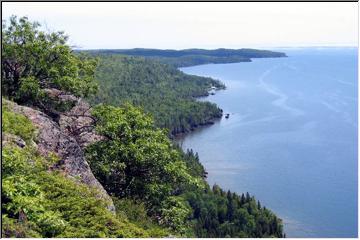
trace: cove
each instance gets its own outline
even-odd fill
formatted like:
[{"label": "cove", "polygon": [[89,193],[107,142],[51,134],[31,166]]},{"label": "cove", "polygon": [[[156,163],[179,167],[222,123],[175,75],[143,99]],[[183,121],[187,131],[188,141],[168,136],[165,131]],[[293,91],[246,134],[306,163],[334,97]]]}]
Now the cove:
[{"label": "cove", "polygon": [[224,117],[211,126],[199,129],[184,136],[177,140],[183,149],[192,149],[199,154],[200,160],[206,169],[210,185],[216,183],[223,188],[240,193],[248,192],[283,219],[287,237],[357,237],[357,191],[358,187],[357,138],[358,127],[357,110],[358,95],[357,90],[357,48],[295,48],[278,50],[286,53],[288,58],[273,58],[255,59],[251,62],[230,64],[212,64],[181,68],[184,73],[210,77],[221,80],[228,88],[206,98],[198,99],[216,103],[226,113],[230,114],[228,120]]}]

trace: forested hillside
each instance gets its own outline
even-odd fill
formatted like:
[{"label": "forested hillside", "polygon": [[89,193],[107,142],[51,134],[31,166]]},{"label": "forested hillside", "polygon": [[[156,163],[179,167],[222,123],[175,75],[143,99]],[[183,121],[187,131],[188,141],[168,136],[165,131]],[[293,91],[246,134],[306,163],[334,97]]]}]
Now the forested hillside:
[{"label": "forested hillside", "polygon": [[[69,237],[73,238],[86,237],[155,237],[168,236],[170,232],[156,224],[150,224],[146,214],[141,216],[142,222],[132,221],[122,209],[118,208],[115,214],[108,209],[108,201],[100,196],[99,190],[80,181],[81,176],[71,176],[64,167],[63,158],[59,157],[59,153],[55,151],[48,154],[42,153],[43,129],[37,128],[30,119],[20,112],[27,114],[31,111],[34,118],[37,111],[29,108],[17,106],[15,103],[2,99],[2,197],[2,237]],[[45,122],[40,121],[38,124],[45,126]],[[85,163],[77,162],[76,164],[80,165]],[[115,205],[120,204],[115,200]]]},{"label": "forested hillside", "polygon": [[213,120],[222,116],[222,111],[214,104],[207,102],[200,102],[195,99],[196,97],[207,96],[211,86],[221,90],[226,87],[218,81],[213,79],[185,74],[173,67],[153,60],[146,59],[139,57],[133,57],[118,55],[98,55],[98,65],[95,73],[96,79],[99,85],[99,92],[89,100],[94,103],[106,103],[119,106],[125,102],[128,102],[142,108],[146,112],[153,116],[158,127],[170,129],[171,134],[187,132],[200,125],[212,123]]},{"label": "forested hillside", "polygon": [[[121,107],[102,103],[91,107],[82,99],[96,93],[95,68],[98,62],[90,57],[75,55],[67,44],[67,37],[61,32],[46,33],[39,30],[39,24],[30,22],[26,17],[20,18],[13,17],[2,26],[2,94],[2,144],[2,237],[163,237],[283,237],[282,221],[248,194],[238,195],[229,191],[226,192],[216,185],[212,188],[206,182],[206,173],[197,156],[192,151],[184,152],[173,144],[165,130],[157,127],[152,116],[137,107],[119,100]],[[126,64],[124,76],[135,85],[128,88],[144,88],[138,95],[148,93],[142,85],[153,78],[142,81],[136,73],[145,78],[157,64],[131,58],[121,58],[123,62],[134,61],[139,65],[146,64],[131,72],[132,64]],[[117,64],[111,65],[109,61],[106,65],[116,74],[121,74]],[[207,84],[217,84],[209,78]],[[163,98],[167,97],[167,90],[163,90]],[[185,90],[180,92],[188,97],[195,93],[187,95]],[[187,88],[196,80],[189,81]],[[179,82],[172,87],[181,87]],[[201,86],[196,94],[201,94]],[[157,75],[163,70],[160,66]],[[179,77],[178,82],[186,81]],[[147,101],[154,101],[150,96]]]},{"label": "forested hillside", "polygon": [[266,50],[248,49],[217,49],[213,50],[199,49],[171,50],[151,49],[146,49],[139,48],[135,49],[107,49],[91,50],[86,52],[94,54],[102,54],[106,55],[111,54],[122,54],[132,56],[140,56],[152,59],[155,59],[164,63],[172,65],[176,67],[184,67],[197,65],[201,64],[218,63],[250,62],[252,57],[253,58],[286,57],[286,54],[279,52],[275,52]]}]

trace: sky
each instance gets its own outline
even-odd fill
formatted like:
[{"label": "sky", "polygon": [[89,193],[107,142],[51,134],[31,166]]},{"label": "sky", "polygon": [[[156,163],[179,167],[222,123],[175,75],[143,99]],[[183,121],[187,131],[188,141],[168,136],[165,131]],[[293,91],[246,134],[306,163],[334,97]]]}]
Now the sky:
[{"label": "sky", "polygon": [[252,3],[247,2],[203,3],[196,2],[164,3],[157,2],[149,3],[140,2],[122,3],[61,2],[46,3],[38,2],[33,3],[21,2],[2,2],[2,17],[5,21],[10,15],[28,16],[31,21],[38,21],[48,31],[56,31],[63,30],[70,37],[69,44],[82,49],[110,49],[141,48],[179,49],[192,48],[232,48],[255,47],[261,48],[272,47],[336,46],[358,46],[358,3],[354,2],[340,3],[290,2]]}]

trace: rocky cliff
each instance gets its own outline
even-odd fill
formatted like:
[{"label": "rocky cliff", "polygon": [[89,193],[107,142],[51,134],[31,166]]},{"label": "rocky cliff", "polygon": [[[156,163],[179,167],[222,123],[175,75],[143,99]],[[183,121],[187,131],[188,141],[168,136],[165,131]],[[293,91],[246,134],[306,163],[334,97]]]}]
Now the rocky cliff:
[{"label": "rocky cliff", "polygon": [[[69,111],[60,114],[58,122],[42,112],[29,107],[19,105],[15,103],[5,100],[11,111],[25,115],[33,124],[38,130],[36,146],[40,154],[47,155],[51,153],[55,153],[59,157],[60,161],[53,166],[54,169],[58,169],[62,171],[69,177],[75,180],[83,183],[98,190],[99,194],[98,197],[109,201],[108,209],[115,213],[115,208],[111,198],[102,186],[94,176],[84,156],[84,147],[93,142],[103,138],[94,132],[94,121],[89,112],[90,106],[84,101],[73,96],[64,94],[55,90],[51,91],[61,100],[66,101],[70,100],[75,102],[75,106]],[[14,138],[14,136],[3,136],[3,143],[10,138]],[[21,139],[16,140],[21,144]]]}]

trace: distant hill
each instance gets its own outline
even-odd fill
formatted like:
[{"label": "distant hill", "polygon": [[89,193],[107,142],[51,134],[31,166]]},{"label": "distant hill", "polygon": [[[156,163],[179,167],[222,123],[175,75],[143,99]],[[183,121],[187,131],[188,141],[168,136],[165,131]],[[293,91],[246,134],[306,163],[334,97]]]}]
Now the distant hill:
[{"label": "distant hill", "polygon": [[137,48],[133,49],[109,49],[89,50],[85,50],[86,52],[96,54],[106,55],[111,54],[118,54],[134,56],[139,56],[147,58],[156,59],[164,63],[170,64],[176,67],[184,67],[204,64],[215,63],[225,63],[246,62],[250,62],[252,58],[264,58],[287,57],[285,53],[279,52],[275,52],[267,50],[247,49],[227,49],[223,48],[211,50],[201,49],[170,50],[152,49]]}]

